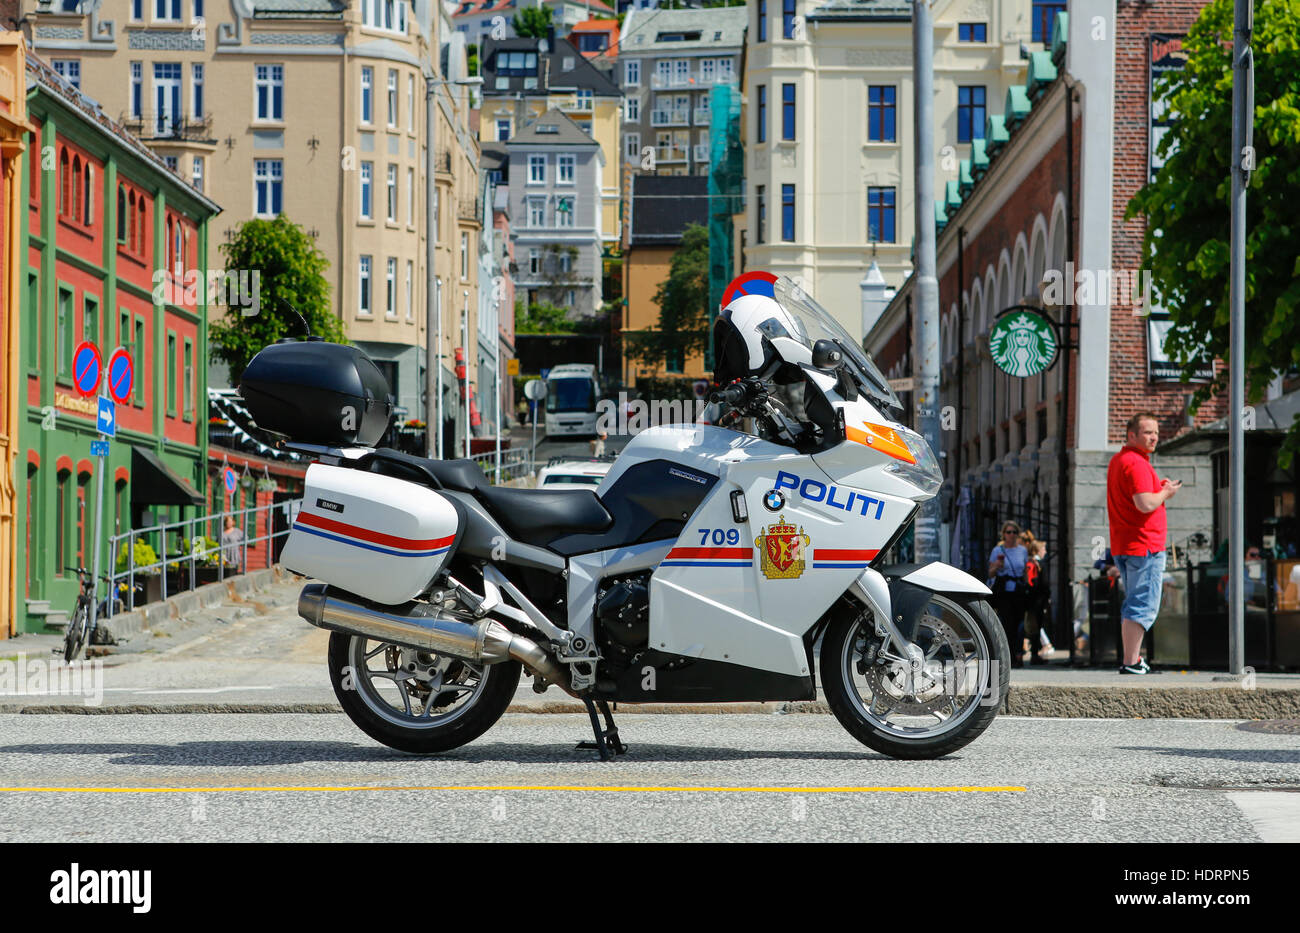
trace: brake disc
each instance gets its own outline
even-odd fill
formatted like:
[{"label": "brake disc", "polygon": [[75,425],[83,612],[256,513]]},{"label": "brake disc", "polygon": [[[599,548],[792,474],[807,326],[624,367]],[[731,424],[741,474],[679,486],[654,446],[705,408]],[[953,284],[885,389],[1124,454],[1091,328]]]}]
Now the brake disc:
[{"label": "brake disc", "polygon": [[884,702],[891,712],[907,715],[931,714],[955,705],[955,698],[960,695],[965,673],[962,664],[951,662],[964,656],[961,640],[951,626],[934,616],[928,614],[919,619],[917,644],[927,656],[922,669],[914,674],[910,665],[898,662],[872,664],[865,672],[865,678],[872,692],[872,697]]}]

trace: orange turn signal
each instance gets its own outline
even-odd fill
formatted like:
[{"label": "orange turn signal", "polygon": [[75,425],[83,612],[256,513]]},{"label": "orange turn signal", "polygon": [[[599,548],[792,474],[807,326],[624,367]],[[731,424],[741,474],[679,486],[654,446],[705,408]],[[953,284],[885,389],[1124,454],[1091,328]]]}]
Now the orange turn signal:
[{"label": "orange turn signal", "polygon": [[849,427],[845,429],[846,439],[862,444],[892,457],[913,464],[917,463],[914,456],[897,431],[889,426],[862,422],[866,430]]}]

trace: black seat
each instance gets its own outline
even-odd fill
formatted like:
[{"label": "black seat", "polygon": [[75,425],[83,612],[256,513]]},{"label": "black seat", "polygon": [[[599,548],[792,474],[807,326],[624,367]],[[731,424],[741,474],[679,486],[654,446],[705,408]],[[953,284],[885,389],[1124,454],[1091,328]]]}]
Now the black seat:
[{"label": "black seat", "polygon": [[470,459],[438,460],[423,458],[384,447],[364,456],[357,465],[362,469],[421,483],[436,488],[472,493],[513,537],[526,543],[543,544],[564,533],[595,533],[607,529],[613,520],[596,494],[589,490],[550,490],[522,489],[491,485],[479,464]]},{"label": "black seat", "polygon": [[512,536],[527,543],[542,544],[564,533],[597,532],[607,529],[613,520],[596,494],[589,490],[545,490],[512,488],[485,484],[475,492],[476,496]]}]

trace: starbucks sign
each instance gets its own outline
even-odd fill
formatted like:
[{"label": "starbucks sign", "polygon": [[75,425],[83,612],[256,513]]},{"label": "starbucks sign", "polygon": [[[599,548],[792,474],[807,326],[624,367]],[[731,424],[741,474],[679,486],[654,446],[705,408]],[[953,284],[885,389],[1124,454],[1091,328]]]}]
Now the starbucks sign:
[{"label": "starbucks sign", "polygon": [[1010,376],[1025,377],[1036,375],[1047,369],[1055,361],[1058,345],[1052,323],[1040,313],[1029,309],[1017,309],[1004,315],[994,324],[989,337],[989,349],[995,364]]}]

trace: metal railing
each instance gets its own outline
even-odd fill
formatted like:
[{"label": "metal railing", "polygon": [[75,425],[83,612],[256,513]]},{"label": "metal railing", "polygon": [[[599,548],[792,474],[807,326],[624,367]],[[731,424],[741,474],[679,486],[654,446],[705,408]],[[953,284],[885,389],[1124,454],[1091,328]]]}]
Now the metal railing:
[{"label": "metal railing", "polygon": [[697,126],[706,126],[710,125],[711,119],[711,109],[706,107],[696,107],[693,111],[693,123]]},{"label": "metal railing", "polygon": [[651,85],[653,89],[674,88],[686,88],[692,86],[691,75],[688,73],[675,73],[666,75],[656,72],[651,75]]},{"label": "metal railing", "polygon": [[709,161],[710,154],[709,150],[710,148],[709,144],[696,144],[693,149],[693,157],[695,162],[705,162]]},{"label": "metal railing", "polygon": [[191,141],[213,141],[213,118],[211,114],[200,117],[177,115],[164,112],[145,111],[138,115],[123,115],[120,121],[129,130],[144,139],[173,139]]},{"label": "metal railing", "polygon": [[[531,452],[525,448],[511,448],[501,450],[501,484],[520,478],[533,472],[535,466],[531,458]],[[496,483],[496,450],[491,450],[483,453],[472,454],[470,458],[480,465],[490,480]]]},{"label": "metal railing", "polygon": [[[108,557],[110,564],[106,617],[112,618],[118,583],[126,580],[128,611],[135,610],[136,575],[157,571],[161,579],[161,600],[168,599],[168,569],[179,572],[188,564],[189,587],[176,587],[177,591],[196,588],[199,566],[214,568],[209,559],[215,556],[216,582],[223,582],[229,566],[231,575],[247,572],[249,549],[264,541],[269,541],[289,534],[292,517],[303,502],[300,498],[257,507],[209,514],[204,516],[131,530],[108,538]],[[155,536],[161,546],[161,555],[157,561],[147,564],[136,564],[135,544],[143,538],[146,542]],[[222,535],[226,518],[233,518],[240,533],[238,541],[222,542]],[[181,540],[188,546],[185,552],[169,555],[167,551],[171,534],[182,535]],[[273,531],[272,512],[282,509],[286,519],[283,530]],[[124,543],[126,547],[126,566],[118,570],[118,551]],[[252,516],[255,535],[246,539],[242,533]],[[205,547],[208,538],[217,542],[216,547]],[[258,527],[265,527],[266,534],[255,534]],[[267,567],[273,562],[268,551]],[[235,559],[228,561],[227,556],[233,552]]]},{"label": "metal railing", "polygon": [[687,146],[683,145],[675,145],[671,146],[660,146],[656,148],[656,160],[661,163],[672,162],[684,162],[687,158]]},{"label": "metal railing", "polygon": [[674,108],[672,109],[656,109],[651,111],[651,123],[653,127],[676,126],[688,126],[690,121],[690,108]]}]

